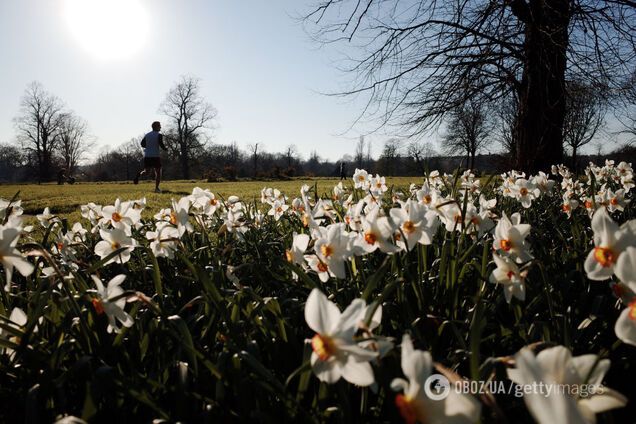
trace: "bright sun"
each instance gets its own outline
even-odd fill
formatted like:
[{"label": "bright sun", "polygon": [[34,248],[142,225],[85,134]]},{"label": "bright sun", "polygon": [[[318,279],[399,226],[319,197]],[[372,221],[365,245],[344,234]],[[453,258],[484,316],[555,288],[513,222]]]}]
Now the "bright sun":
[{"label": "bright sun", "polygon": [[127,58],[139,50],[145,43],[149,29],[149,19],[146,11],[138,0],[66,0],[64,13],[70,29],[77,40],[82,46],[96,57],[103,60],[113,60]]}]

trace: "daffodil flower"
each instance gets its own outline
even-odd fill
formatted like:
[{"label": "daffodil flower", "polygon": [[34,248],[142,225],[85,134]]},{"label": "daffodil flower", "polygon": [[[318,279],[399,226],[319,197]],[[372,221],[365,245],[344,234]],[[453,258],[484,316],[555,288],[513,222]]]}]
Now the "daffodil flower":
[{"label": "daffodil flower", "polygon": [[611,218],[605,208],[599,208],[594,214],[591,224],[592,229],[594,233],[594,243],[595,247],[589,253],[584,264],[584,268],[589,279],[601,281],[610,278],[614,273],[617,262],[622,252],[629,246],[636,244],[636,237],[628,222],[620,227]]},{"label": "daffodil flower", "polygon": [[[536,421],[541,424],[568,423],[579,423],[583,424],[596,422],[595,414],[624,406],[627,402],[625,396],[601,385],[603,378],[610,366],[610,359],[599,359],[597,355],[591,354],[574,357],[568,349],[561,345],[543,350],[536,355],[528,348],[521,349],[515,357],[516,368],[508,370],[508,377],[514,382],[520,385],[537,385],[543,383],[540,387],[548,386],[546,390],[529,391],[524,393],[524,401]],[[575,390],[584,384],[594,387],[594,390]],[[567,390],[557,385],[567,385]],[[588,396],[579,396],[584,392]]]},{"label": "daffodil flower", "polygon": [[6,277],[6,283],[5,290],[9,289],[12,278],[14,268],[17,269],[20,274],[26,277],[34,271],[34,265],[27,261],[16,248],[17,243],[20,235],[20,229],[6,225],[4,226],[0,225],[0,264],[2,264],[4,268]]},{"label": "daffodil flower", "polygon": [[446,398],[437,400],[429,398],[424,390],[426,381],[432,373],[433,362],[430,352],[415,350],[409,335],[404,334],[401,345],[401,368],[407,380],[398,377],[391,382],[391,387],[395,392],[400,392],[395,399],[396,406],[404,420],[408,424],[413,424],[417,422],[431,424],[441,424],[446,423],[467,424],[477,422],[480,416],[481,407],[478,401],[470,395],[460,393],[452,389],[448,393]]},{"label": "daffodil flower", "polygon": [[625,343],[636,346],[636,298],[633,294],[636,290],[636,247],[629,246],[625,250],[618,259],[615,271],[616,276],[630,289],[624,291],[630,293],[629,297],[622,299],[626,307],[621,313],[615,324],[615,333],[619,339]]},{"label": "daffodil flower", "polygon": [[504,212],[495,229],[493,248],[501,251],[508,255],[514,256],[517,262],[525,262],[534,258],[529,252],[529,247],[525,240],[529,234],[531,228],[529,224],[520,224],[521,217],[519,213],[512,214],[510,220]]},{"label": "daffodil flower", "polygon": [[313,351],[311,357],[311,364],[313,372],[320,380],[331,384],[337,382],[341,377],[353,384],[360,386],[370,386],[374,381],[373,371],[369,362],[377,357],[378,353],[360,347],[353,338],[365,311],[365,302],[361,299],[356,299],[341,313],[337,306],[327,299],[325,295],[317,289],[313,289],[308,298],[305,307],[305,318],[308,325],[316,334],[311,338],[311,346]]},{"label": "daffodil flower", "polygon": [[491,274],[489,280],[491,283],[498,284],[502,284],[506,301],[510,303],[513,296],[522,301],[525,300],[525,279],[528,271],[520,271],[516,263],[507,257],[502,257],[495,252],[493,254],[493,258],[497,267]]},{"label": "daffodil flower", "polygon": [[112,258],[104,264],[109,264],[114,262],[123,264],[129,261],[131,256],[131,251],[135,248],[137,244],[136,240],[130,237],[123,230],[116,228],[109,230],[100,230],[100,233],[102,240],[95,245],[95,253],[102,259],[121,248],[126,247],[127,249],[122,251],[120,254]]},{"label": "daffodil flower", "polygon": [[99,277],[93,275],[92,278],[97,288],[97,296],[91,300],[96,313],[100,315],[106,312],[109,322],[107,329],[108,332],[119,332],[118,321],[125,327],[131,327],[134,323],[132,317],[124,311],[126,300],[124,297],[112,300],[124,293],[120,285],[125,279],[126,275],[120,274],[113,278],[104,286]]}]

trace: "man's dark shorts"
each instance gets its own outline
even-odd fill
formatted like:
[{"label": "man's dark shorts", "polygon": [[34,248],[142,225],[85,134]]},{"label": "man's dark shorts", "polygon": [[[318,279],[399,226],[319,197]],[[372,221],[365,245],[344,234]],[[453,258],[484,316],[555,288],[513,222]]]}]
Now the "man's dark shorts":
[{"label": "man's dark shorts", "polygon": [[162,167],[161,162],[161,158],[159,157],[145,157],[144,160],[144,168],[160,168]]}]

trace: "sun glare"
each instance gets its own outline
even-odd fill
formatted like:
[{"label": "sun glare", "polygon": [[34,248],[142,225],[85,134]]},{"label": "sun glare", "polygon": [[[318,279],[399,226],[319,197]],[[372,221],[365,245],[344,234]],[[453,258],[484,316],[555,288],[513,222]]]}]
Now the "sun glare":
[{"label": "sun glare", "polygon": [[64,14],[70,29],[74,36],[82,47],[101,60],[114,60],[127,58],[138,51],[145,43],[149,30],[149,19],[146,10],[138,0],[66,0]]}]

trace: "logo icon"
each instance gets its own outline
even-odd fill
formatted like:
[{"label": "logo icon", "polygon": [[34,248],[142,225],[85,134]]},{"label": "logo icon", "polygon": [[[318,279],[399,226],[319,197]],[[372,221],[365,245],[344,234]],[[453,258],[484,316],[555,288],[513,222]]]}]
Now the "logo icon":
[{"label": "logo icon", "polygon": [[451,389],[449,380],[444,376],[440,374],[431,374],[426,380],[424,384],[424,389],[426,396],[432,400],[440,400],[445,399],[448,395]]}]

